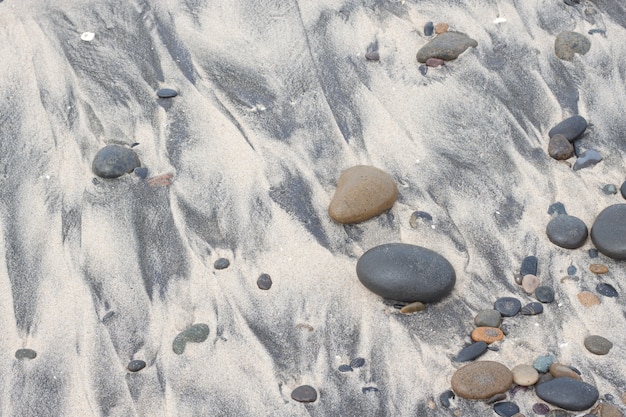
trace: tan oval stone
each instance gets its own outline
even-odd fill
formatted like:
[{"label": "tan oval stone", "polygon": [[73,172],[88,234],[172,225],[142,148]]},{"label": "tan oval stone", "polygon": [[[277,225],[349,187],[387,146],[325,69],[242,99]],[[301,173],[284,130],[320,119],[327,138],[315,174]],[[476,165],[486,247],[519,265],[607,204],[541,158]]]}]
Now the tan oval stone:
[{"label": "tan oval stone", "polygon": [[472,340],[476,342],[482,341],[488,344],[498,341],[502,340],[504,337],[503,331],[498,328],[492,327],[477,327],[472,331],[471,336]]},{"label": "tan oval stone", "polygon": [[539,374],[533,366],[524,364],[521,364],[514,367],[511,371],[513,375],[513,380],[517,385],[526,386],[530,386],[535,384],[539,378]]},{"label": "tan oval stone", "polygon": [[513,381],[513,377],[511,371],[504,365],[500,363],[491,361],[477,361],[466,365],[457,370],[453,375],[451,381],[451,388],[458,396],[468,399],[486,399],[491,397],[496,394],[504,392],[509,389]]},{"label": "tan oval stone", "polygon": [[594,294],[588,291],[582,291],[577,296],[579,300],[584,306],[589,307],[593,306],[601,304],[600,303],[600,299]]},{"label": "tan oval stone", "polygon": [[607,266],[600,264],[591,264],[589,268],[592,273],[597,274],[604,274],[608,273],[609,270]]},{"label": "tan oval stone", "polygon": [[404,314],[408,314],[417,312],[422,311],[425,309],[425,304],[422,303],[418,301],[419,302],[414,302],[406,305],[401,308],[400,312]]},{"label": "tan oval stone", "polygon": [[449,28],[449,26],[447,23],[441,22],[439,23],[438,23],[434,26],[434,30],[436,34],[439,34],[447,32]]},{"label": "tan oval stone", "polygon": [[392,207],[397,198],[398,190],[394,180],[389,174],[377,168],[370,166],[358,165],[341,172],[334,195],[330,203],[328,211],[331,218],[338,223],[347,224],[362,222],[382,213]]},{"label": "tan oval stone", "polygon": [[549,369],[550,374],[555,378],[560,377],[566,377],[582,381],[582,377],[570,368],[563,364],[557,363],[553,363]]},{"label": "tan oval stone", "polygon": [[624,417],[624,415],[620,410],[619,408],[611,404],[604,403],[599,405],[599,410],[595,412],[599,412],[599,416],[602,417]]},{"label": "tan oval stone", "polygon": [[531,294],[535,292],[536,288],[538,288],[540,284],[540,280],[534,275],[530,274],[523,276],[522,282],[522,286],[524,290],[527,294]]}]

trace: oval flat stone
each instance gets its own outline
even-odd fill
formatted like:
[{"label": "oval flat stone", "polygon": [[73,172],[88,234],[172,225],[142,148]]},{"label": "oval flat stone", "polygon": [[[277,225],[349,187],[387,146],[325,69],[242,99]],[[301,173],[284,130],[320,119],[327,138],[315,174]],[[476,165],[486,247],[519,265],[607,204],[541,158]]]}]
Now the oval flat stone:
[{"label": "oval flat stone", "polygon": [[596,291],[602,295],[608,297],[618,297],[619,294],[615,288],[609,284],[605,283],[601,283],[596,286]]},{"label": "oval flat stone", "polygon": [[498,311],[503,317],[512,317],[518,314],[521,308],[521,303],[518,299],[511,297],[502,297],[497,299],[494,305],[494,309]]},{"label": "oval flat stone", "polygon": [[352,372],[353,370],[353,368],[348,365],[344,364],[343,364],[339,366],[338,370],[341,372]]},{"label": "oval flat stone", "polygon": [[513,380],[517,385],[526,386],[530,386],[535,384],[539,378],[539,374],[533,366],[524,364],[521,364],[514,367],[511,371],[513,375]]},{"label": "oval flat stone", "polygon": [[425,63],[428,58],[438,58],[447,61],[456,59],[461,54],[470,47],[475,47],[479,44],[475,40],[460,32],[449,31],[439,35],[422,47],[417,53],[416,57],[418,62]]},{"label": "oval flat stone", "polygon": [[146,362],[142,360],[131,360],[127,366],[127,369],[131,372],[137,372],[145,368],[146,364]]},{"label": "oval flat stone", "polygon": [[537,275],[538,269],[538,260],[536,256],[531,255],[524,258],[521,265],[520,272],[521,276],[530,275]]},{"label": "oval flat stone", "polygon": [[31,360],[36,358],[37,354],[36,351],[26,348],[22,348],[24,349],[20,349],[16,350],[15,355],[16,359],[22,360],[23,359],[27,359]]},{"label": "oval flat stone", "polygon": [[426,23],[424,27],[424,35],[427,36],[432,36],[434,31],[434,25],[432,21],[430,21]]},{"label": "oval flat stone", "polygon": [[308,385],[303,385],[294,389],[291,394],[291,398],[296,401],[301,402],[313,402],[317,400],[317,392],[312,386]]},{"label": "oval flat stone", "polygon": [[453,374],[451,381],[451,386],[453,391],[462,398],[471,399],[487,399],[498,393],[503,393],[508,390],[512,383],[513,379],[512,374],[506,366],[500,363],[491,361],[480,361],[478,362],[473,362],[462,367]]},{"label": "oval flat stone", "polygon": [[548,152],[551,157],[556,160],[565,160],[571,158],[574,154],[574,146],[567,139],[564,135],[558,134],[553,136],[549,139]]},{"label": "oval flat stone", "polygon": [[550,303],[554,301],[555,294],[553,289],[551,287],[547,286],[539,286],[535,291],[535,298],[542,303]]},{"label": "oval flat stone", "polygon": [[257,285],[259,289],[264,290],[268,290],[271,288],[272,284],[272,280],[270,275],[265,273],[263,273],[258,277],[257,281]]},{"label": "oval flat stone", "polygon": [[178,95],[177,91],[173,89],[167,88],[162,88],[164,89],[159,89],[156,94],[160,98],[172,98]]},{"label": "oval flat stone", "polygon": [[570,367],[566,365],[559,363],[554,363],[550,366],[549,371],[552,376],[556,378],[561,377],[565,377],[574,379],[582,381],[582,379],[580,375]]},{"label": "oval flat stone", "polygon": [[477,327],[499,327],[502,321],[500,312],[494,309],[489,309],[485,310],[482,310],[478,312],[474,319],[474,325]]},{"label": "oval flat stone", "polygon": [[533,367],[539,372],[544,373],[548,372],[548,371],[550,367],[554,362],[555,358],[553,355],[547,354],[548,355],[544,355],[537,357],[533,363]]},{"label": "oval flat stone", "polygon": [[531,302],[523,307],[521,310],[522,315],[534,315],[541,314],[543,311],[543,307],[541,303],[533,302]]},{"label": "oval flat stone", "polygon": [[585,36],[576,32],[569,31],[565,31],[556,36],[555,43],[555,53],[558,58],[564,60],[571,61],[576,53],[583,55],[587,53],[591,46],[589,39]]},{"label": "oval flat stone", "polygon": [[546,233],[551,242],[560,247],[568,249],[574,249],[578,248],[584,244],[587,238],[588,230],[583,221],[576,217],[568,215],[557,215],[547,224]]},{"label": "oval flat stone", "polygon": [[535,289],[539,287],[540,283],[539,279],[534,275],[528,275],[524,276],[522,280],[522,287],[527,294],[531,294],[534,293]]},{"label": "oval flat stone", "polygon": [[104,147],[96,154],[92,163],[92,170],[94,174],[102,178],[117,178],[127,173],[131,173],[136,168],[140,166],[140,162],[138,157],[134,151],[126,146],[112,144]]},{"label": "oval flat stone", "polygon": [[423,311],[426,307],[423,303],[419,302],[414,302],[403,306],[400,310],[400,312],[404,314],[409,314],[421,311]]},{"label": "oval flat stone", "polygon": [[434,30],[436,34],[441,34],[447,32],[449,28],[449,26],[448,24],[444,22],[440,22],[435,25]]},{"label": "oval flat stone", "polygon": [[375,61],[375,62],[380,60],[380,55],[378,51],[369,51],[365,53],[365,57],[367,61]]},{"label": "oval flat stone", "polygon": [[586,168],[591,167],[595,165],[603,160],[603,158],[599,152],[592,149],[588,149],[580,153],[572,168],[575,171]]},{"label": "oval flat stone", "polygon": [[600,299],[594,294],[588,291],[581,291],[577,296],[582,305],[586,306],[584,307],[589,307],[593,306],[601,304],[600,303]]},{"label": "oval flat stone", "polygon": [[358,165],[343,171],[338,180],[337,187],[330,203],[328,211],[331,218],[338,223],[349,224],[365,221],[384,212],[392,207],[397,198],[398,190],[395,182],[389,174],[373,166]]},{"label": "oval flat stone", "polygon": [[357,275],[362,284],[371,291],[384,298],[394,300],[408,302],[419,301],[425,303],[438,301],[448,295],[452,290],[455,284],[456,278],[452,265],[443,257],[434,251],[418,246],[400,243],[392,243],[378,246],[369,250],[361,256],[357,263],[356,268]]},{"label": "oval flat stone", "polygon": [[360,357],[359,357],[352,359],[350,362],[350,366],[353,368],[359,368],[365,365],[365,359]]},{"label": "oval flat stone", "polygon": [[477,327],[472,331],[471,336],[472,340],[476,342],[482,341],[489,344],[502,340],[504,337],[503,331],[498,328],[492,327]]},{"label": "oval flat stone", "polygon": [[604,209],[596,218],[591,230],[591,239],[597,249],[605,255],[617,260],[626,260],[626,204],[615,204]]},{"label": "oval flat stone", "polygon": [[601,336],[597,335],[592,335],[585,338],[584,342],[584,346],[592,353],[599,355],[604,355],[608,354],[611,348],[613,347],[613,343],[607,339]]},{"label": "oval flat stone", "polygon": [[542,415],[546,415],[550,411],[549,406],[543,403],[535,403],[532,408],[532,410],[535,414]]},{"label": "oval flat stone", "polygon": [[591,264],[589,268],[589,269],[592,273],[597,274],[599,275],[608,273],[609,270],[607,266],[600,264]]},{"label": "oval flat stone", "polygon": [[548,136],[551,138],[557,135],[561,135],[565,137],[569,142],[572,142],[584,133],[588,125],[587,121],[583,117],[579,115],[575,115],[564,120],[559,123],[555,126],[549,131]]},{"label": "oval flat stone", "polygon": [[594,387],[584,382],[569,378],[559,377],[536,386],[536,392],[537,396],[546,402],[569,411],[581,411],[590,408],[597,400],[599,396],[598,390]]},{"label": "oval flat stone", "polygon": [[456,362],[461,362],[472,361],[480,356],[486,351],[488,346],[486,342],[480,341],[467,346],[460,351],[456,358],[452,359]]},{"label": "oval flat stone", "polygon": [[512,417],[516,414],[520,412],[519,407],[515,403],[511,402],[499,402],[494,405],[494,410],[499,416],[506,417]]},{"label": "oval flat stone", "polygon": [[224,258],[218,258],[214,263],[214,268],[218,270],[221,270],[226,268],[230,265],[230,261],[228,259]]}]

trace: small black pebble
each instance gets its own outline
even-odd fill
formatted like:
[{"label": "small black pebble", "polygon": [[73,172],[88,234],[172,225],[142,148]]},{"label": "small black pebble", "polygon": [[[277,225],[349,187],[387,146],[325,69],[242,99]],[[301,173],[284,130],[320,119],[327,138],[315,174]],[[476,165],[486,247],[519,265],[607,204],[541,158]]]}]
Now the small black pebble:
[{"label": "small black pebble", "polygon": [[379,392],[379,389],[375,387],[363,387],[362,390],[363,393],[366,394],[369,392]]},{"label": "small black pebble", "polygon": [[608,393],[604,395],[604,399],[609,402],[613,402],[614,398],[614,396],[612,394]]},{"label": "small black pebble", "polygon": [[101,182],[96,178],[95,177],[92,179],[92,183],[93,185],[97,185]]},{"label": "small black pebble", "polygon": [[157,92],[157,96],[160,98],[172,98],[178,95],[177,91],[172,89],[166,88],[162,89],[159,89]]},{"label": "small black pebble", "polygon": [[353,368],[359,368],[365,365],[365,359],[360,357],[359,357],[352,359],[350,362],[350,366]]},{"label": "small black pebble", "polygon": [[429,68],[425,65],[420,65],[419,68],[420,73],[424,76],[426,76],[428,69]]},{"label": "small black pebble", "polygon": [[441,405],[445,408],[449,408],[450,406],[450,399],[454,399],[455,395],[451,390],[447,390],[440,394],[439,398]]},{"label": "small black pebble", "polygon": [[343,364],[339,366],[338,370],[341,372],[352,372],[353,370],[353,368],[349,365]]},{"label": "small black pebble", "polygon": [[520,270],[520,274],[523,276],[531,274],[536,276],[538,271],[538,261],[537,257],[531,255],[524,258]]},{"label": "small black pebble", "polygon": [[543,306],[541,303],[535,302],[531,302],[522,308],[521,311],[522,315],[534,315],[541,314],[543,311]]},{"label": "small black pebble", "polygon": [[272,284],[272,280],[270,275],[265,273],[263,273],[258,277],[257,281],[257,285],[259,289],[264,290],[268,290],[271,288]]},{"label": "small black pebble", "polygon": [[132,148],[137,146],[141,144],[137,142],[135,142],[129,146]]},{"label": "small black pebble", "polygon": [[571,365],[568,365],[566,366],[577,374],[580,375],[582,375],[581,371],[575,367]]},{"label": "small black pebble", "polygon": [[427,36],[432,36],[434,31],[434,23],[431,21],[430,21],[426,23],[424,27],[424,35]]},{"label": "small black pebble", "polygon": [[570,265],[567,270],[567,274],[571,276],[576,274],[575,273],[577,272],[577,268],[575,266],[571,265]]},{"label": "small black pebble", "polygon": [[214,264],[214,268],[220,270],[227,268],[230,264],[230,262],[228,259],[224,258],[220,258],[216,260]]},{"label": "small black pebble", "polygon": [[588,31],[588,34],[592,35],[597,33],[601,34],[605,34],[606,32],[605,30],[597,28],[595,28]]},{"label": "small black pebble", "polygon": [[514,280],[517,285],[522,285],[523,278],[524,276],[520,274],[515,274],[514,276]]},{"label": "small black pebble", "polygon": [[588,252],[589,257],[593,259],[593,258],[597,258],[599,254],[597,249],[589,249]]},{"label": "small black pebble", "polygon": [[143,179],[144,179],[147,177],[148,173],[148,169],[144,167],[136,167],[133,172],[139,177]]},{"label": "small black pebble", "polygon": [[556,202],[549,206],[548,210],[548,214],[552,215],[553,214],[561,214],[566,215],[567,213],[563,204],[559,202]]},{"label": "small black pebble", "polygon": [[543,403],[535,403],[532,408],[532,411],[536,414],[541,415],[545,415],[550,411],[549,406]]},{"label": "small black pebble", "polygon": [[596,286],[596,290],[598,293],[607,297],[618,297],[619,294],[615,288],[609,284],[605,283],[601,283]]},{"label": "small black pebble", "polygon": [[102,322],[106,324],[109,321],[114,317],[115,313],[114,311],[109,311],[103,316],[102,321]]},{"label": "small black pebble", "polygon": [[143,360],[131,360],[128,365],[127,369],[132,372],[137,372],[145,368],[146,364]]},{"label": "small black pebble", "polygon": [[22,349],[18,349],[15,353],[15,357],[20,360],[25,359],[29,359],[31,360],[36,358],[37,354],[34,350],[26,348]]},{"label": "small black pebble", "polygon": [[366,60],[371,61],[378,61],[380,60],[380,56],[378,52],[376,51],[370,51],[372,52],[367,52],[365,55]]},{"label": "small black pebble", "polygon": [[554,301],[554,297],[555,295],[554,291],[551,287],[547,286],[539,286],[535,291],[535,296],[537,300],[543,303],[550,303]]},{"label": "small black pebble", "polygon": [[516,414],[520,411],[519,407],[513,402],[501,402],[494,405],[494,411],[499,415],[505,417],[511,417]]}]

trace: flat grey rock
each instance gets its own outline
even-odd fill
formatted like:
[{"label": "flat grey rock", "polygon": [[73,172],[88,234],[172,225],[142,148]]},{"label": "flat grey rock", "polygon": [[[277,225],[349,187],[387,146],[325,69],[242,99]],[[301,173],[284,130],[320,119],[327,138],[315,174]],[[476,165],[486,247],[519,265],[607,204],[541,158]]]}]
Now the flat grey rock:
[{"label": "flat grey rock", "polygon": [[603,160],[603,159],[599,152],[592,149],[584,150],[577,159],[573,166],[573,170],[575,171],[593,166]]},{"label": "flat grey rock", "polygon": [[536,386],[536,393],[539,398],[551,404],[569,411],[581,411],[592,407],[599,397],[599,393],[597,389],[591,385],[575,379],[566,377],[559,377],[543,383]]},{"label": "flat grey rock", "polygon": [[462,33],[453,31],[449,31],[438,35],[432,40],[422,47],[417,53],[417,62],[424,63],[430,58],[438,58],[447,61],[456,59],[461,54],[470,47],[475,47],[478,45],[477,41]]},{"label": "flat grey rock", "polygon": [[593,243],[599,251],[605,255],[618,260],[626,260],[626,204],[615,204],[606,208],[597,216],[591,229],[591,238]]},{"label": "flat grey rock", "polygon": [[578,248],[584,244],[588,235],[588,230],[583,221],[576,217],[568,215],[558,215],[549,222],[546,229],[546,234],[551,242],[560,247],[568,249],[574,249]]}]

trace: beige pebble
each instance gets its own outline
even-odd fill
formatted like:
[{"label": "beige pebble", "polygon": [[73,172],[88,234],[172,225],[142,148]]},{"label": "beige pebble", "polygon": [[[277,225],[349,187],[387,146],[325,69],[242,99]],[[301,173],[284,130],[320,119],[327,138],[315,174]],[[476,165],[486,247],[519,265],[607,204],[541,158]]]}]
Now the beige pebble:
[{"label": "beige pebble", "polygon": [[461,417],[463,414],[462,410],[458,409],[456,409],[453,413],[454,416],[457,417]]},{"label": "beige pebble", "polygon": [[591,264],[589,268],[592,273],[597,274],[604,274],[608,273],[609,270],[607,266],[600,264]]},{"label": "beige pebble", "polygon": [[513,374],[513,380],[517,385],[526,386],[530,386],[535,384],[539,378],[539,374],[533,366],[525,364],[521,364],[514,367],[511,371]]},{"label": "beige pebble", "polygon": [[522,286],[524,290],[527,294],[531,294],[535,292],[536,288],[538,288],[540,284],[540,280],[534,275],[530,274],[523,276],[522,282]]},{"label": "beige pebble", "polygon": [[442,23],[437,23],[434,28],[435,33],[438,34],[444,33],[448,31],[449,27],[450,26],[446,23],[440,22]]},{"label": "beige pebble", "polygon": [[566,377],[582,381],[582,377],[570,368],[563,364],[557,363],[553,363],[549,369],[550,374],[555,378],[560,377]]},{"label": "beige pebble", "polygon": [[429,409],[434,410],[437,408],[436,403],[431,399],[429,399],[427,405]]},{"label": "beige pebble", "polygon": [[400,309],[400,312],[404,314],[408,314],[417,312],[422,311],[425,309],[425,305],[423,303],[419,302],[415,302],[406,305]]},{"label": "beige pebble", "polygon": [[601,304],[600,303],[600,299],[594,294],[588,291],[582,291],[577,296],[579,300],[584,306],[589,307],[593,306]]},{"label": "beige pebble", "polygon": [[619,408],[611,404],[604,403],[599,405],[599,416],[602,417],[624,417],[624,415],[619,409]]},{"label": "beige pebble", "polygon": [[503,331],[498,328],[492,327],[477,327],[472,331],[471,336],[472,340],[476,342],[482,341],[488,344],[498,341],[502,340],[504,337]]}]

